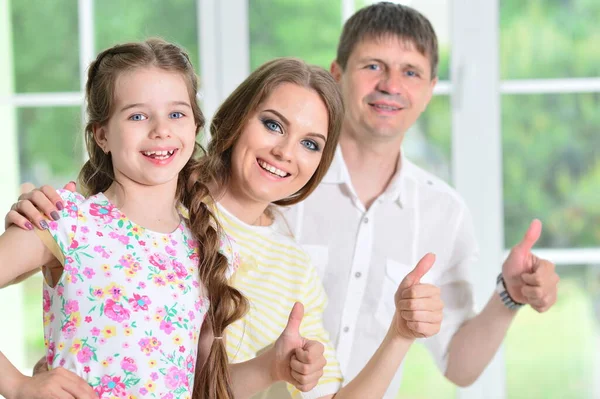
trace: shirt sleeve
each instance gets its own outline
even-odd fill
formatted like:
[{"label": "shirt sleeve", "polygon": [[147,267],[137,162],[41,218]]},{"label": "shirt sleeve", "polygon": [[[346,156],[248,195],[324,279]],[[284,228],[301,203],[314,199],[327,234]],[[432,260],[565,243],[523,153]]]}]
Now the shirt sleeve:
[{"label": "shirt sleeve", "polygon": [[304,316],[300,329],[301,335],[309,339],[315,340],[322,343],[325,347],[324,355],[327,361],[323,375],[320,379],[318,385],[309,392],[301,392],[296,389],[292,385],[288,385],[288,389],[293,398],[314,399],[337,393],[341,387],[343,380],[339,363],[328,333],[323,324],[323,318],[324,310],[327,304],[327,298],[321,281],[317,274],[316,269],[311,265],[309,269],[302,300],[305,309]]},{"label": "shirt sleeve", "polygon": [[434,358],[439,369],[445,374],[447,366],[448,351],[451,340],[463,323],[476,315],[474,302],[473,281],[471,274],[471,267],[478,259],[478,249],[475,237],[471,214],[465,206],[459,216],[448,259],[448,267],[440,276],[436,284],[441,288],[441,297],[444,303],[443,319],[440,332],[433,337],[423,340],[423,342]]},{"label": "shirt sleeve", "polygon": [[50,249],[55,256],[62,255],[62,259],[57,257],[64,265],[66,257],[74,255],[73,250],[76,238],[80,216],[80,212],[79,205],[86,199],[80,194],[61,189],[57,191],[62,200],[64,207],[60,212],[60,218],[56,221],[48,221],[48,232],[52,239],[49,239],[47,234],[42,240],[46,246]]}]

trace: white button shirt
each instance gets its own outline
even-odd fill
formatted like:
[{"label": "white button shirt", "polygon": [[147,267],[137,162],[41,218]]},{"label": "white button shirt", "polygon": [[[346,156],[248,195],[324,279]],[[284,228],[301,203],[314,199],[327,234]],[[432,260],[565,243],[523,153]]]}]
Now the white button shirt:
[{"label": "white button shirt", "polygon": [[[398,171],[383,194],[376,199],[367,211],[353,189],[339,146],[333,162],[321,184],[306,200],[282,212],[293,234],[309,254],[323,281],[329,301],[324,317],[324,325],[331,335],[346,382],[353,379],[367,363],[382,341],[390,325],[395,310],[394,293],[404,277],[428,251],[436,254],[436,263],[421,282],[434,284],[441,288],[445,309],[441,330],[436,336],[423,340],[442,372],[446,369],[448,344],[460,325],[474,315],[474,303],[469,266],[478,254],[470,214],[460,196],[444,182],[416,166],[401,156]],[[400,386],[401,374],[399,369],[384,398],[394,398]]]}]

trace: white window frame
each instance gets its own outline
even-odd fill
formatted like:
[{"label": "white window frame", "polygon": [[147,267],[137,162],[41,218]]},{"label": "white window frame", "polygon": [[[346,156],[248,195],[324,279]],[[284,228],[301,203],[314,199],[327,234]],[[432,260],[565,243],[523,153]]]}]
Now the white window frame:
[{"label": "white window frame", "polygon": [[[500,107],[502,94],[535,94],[600,92],[600,78],[528,79],[499,81],[499,0],[475,2],[468,0],[453,0],[450,11],[452,40],[451,71],[452,81],[440,81],[435,90],[435,95],[450,95],[452,99],[452,167],[454,184],[469,206],[473,214],[481,251],[480,267],[474,267],[478,274],[475,294],[478,305],[483,306],[493,291],[494,279],[505,256],[502,180],[502,153]],[[216,0],[196,0],[203,109],[208,120],[226,97],[250,72],[250,53],[248,0],[230,0],[226,3]],[[4,173],[0,182],[0,209],[7,209],[17,195],[18,177],[18,145],[16,138],[15,107],[81,107],[84,122],[84,89],[87,65],[94,57],[94,0],[78,0],[80,92],[68,92],[14,94],[12,83],[0,79],[0,114],[4,123],[3,142],[8,152],[0,160],[0,170]],[[470,388],[457,390],[458,399],[506,398],[504,355],[501,349],[479,380]],[[563,267],[574,264],[600,264],[600,248],[569,248],[565,249],[539,249],[537,253]],[[11,70],[11,32],[9,0],[0,0],[0,70]],[[0,329],[0,343],[11,343],[2,347],[23,368],[24,350],[24,338],[21,333],[22,328]],[[22,290],[20,285],[0,291],[0,301],[10,298],[11,303],[22,302]],[[355,0],[341,0],[342,23],[355,12]],[[16,326],[22,325],[22,309],[17,306],[12,319]],[[487,145],[472,145],[483,141]]]}]

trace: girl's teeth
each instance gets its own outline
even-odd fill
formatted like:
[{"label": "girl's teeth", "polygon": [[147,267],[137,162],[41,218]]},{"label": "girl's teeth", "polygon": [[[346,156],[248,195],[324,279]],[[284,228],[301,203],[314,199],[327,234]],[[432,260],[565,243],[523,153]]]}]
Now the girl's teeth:
[{"label": "girl's teeth", "polygon": [[165,151],[167,150],[163,151],[145,151],[142,153],[146,156],[152,156],[157,159],[165,159],[172,155],[174,155],[173,154],[175,150],[171,150]]}]

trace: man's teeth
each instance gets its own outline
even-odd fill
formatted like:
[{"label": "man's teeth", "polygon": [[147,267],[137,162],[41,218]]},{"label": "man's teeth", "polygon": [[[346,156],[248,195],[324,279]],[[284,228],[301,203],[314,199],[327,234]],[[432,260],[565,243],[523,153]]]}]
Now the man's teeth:
[{"label": "man's teeth", "polygon": [[400,108],[392,106],[385,105],[379,104],[375,104],[374,106],[381,109],[385,110],[389,110],[393,111],[401,109]]},{"label": "man's teeth", "polygon": [[175,150],[165,150],[163,151],[143,151],[142,153],[146,156],[161,160],[163,160],[168,158],[173,154]]},{"label": "man's teeth", "polygon": [[261,167],[266,170],[280,177],[285,177],[289,174],[288,173],[281,170],[265,162],[266,161],[259,160],[258,162]]}]

